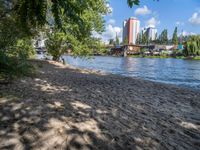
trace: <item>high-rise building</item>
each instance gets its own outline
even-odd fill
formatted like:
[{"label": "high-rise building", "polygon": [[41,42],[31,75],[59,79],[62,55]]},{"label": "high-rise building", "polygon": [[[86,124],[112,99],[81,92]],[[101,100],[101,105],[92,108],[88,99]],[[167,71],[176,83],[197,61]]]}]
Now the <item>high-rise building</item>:
[{"label": "high-rise building", "polygon": [[149,27],[146,29],[147,35],[149,40],[153,41],[157,39],[157,29],[154,27]]},{"label": "high-rise building", "polygon": [[139,36],[140,30],[140,21],[136,18],[132,17],[127,20],[123,22],[123,42],[127,37],[128,43],[129,44],[136,44],[136,41]]},{"label": "high-rise building", "polygon": [[127,38],[128,41],[128,35],[127,37],[128,32],[127,21],[126,19],[123,23],[123,35],[122,39],[123,41]]}]

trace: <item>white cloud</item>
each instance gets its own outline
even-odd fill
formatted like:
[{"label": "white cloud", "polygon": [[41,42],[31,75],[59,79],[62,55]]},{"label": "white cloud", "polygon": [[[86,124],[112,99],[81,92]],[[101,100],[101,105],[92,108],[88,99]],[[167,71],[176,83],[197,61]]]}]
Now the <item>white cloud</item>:
[{"label": "white cloud", "polygon": [[122,36],[122,28],[116,26],[112,26],[110,23],[107,27],[106,25],[106,31],[104,32],[102,37],[103,41],[108,41],[110,39],[115,39],[117,33],[117,35],[120,39]]},{"label": "white cloud", "polygon": [[104,32],[101,34],[99,34],[95,32],[93,32],[93,36],[97,38],[101,38],[103,42],[108,43],[109,41],[109,39],[114,39],[115,41],[116,35],[117,33],[117,37],[118,35],[120,41],[122,41],[122,28],[115,26],[114,26],[110,24],[109,23],[106,27],[105,32]]},{"label": "white cloud", "polygon": [[184,26],[184,22],[178,21],[176,22],[176,26]]},{"label": "white cloud", "polygon": [[191,16],[193,17],[189,18],[189,22],[194,25],[200,25],[200,12],[196,12]]},{"label": "white cloud", "polygon": [[197,33],[191,32],[190,31],[189,35],[197,35]]},{"label": "white cloud", "polygon": [[140,31],[144,30],[146,28],[144,27],[140,27]]},{"label": "white cloud", "polygon": [[115,20],[114,19],[110,19],[108,22],[109,24],[114,25],[115,24]]},{"label": "white cloud", "polygon": [[153,12],[149,9],[148,8],[146,5],[140,8],[137,8],[135,11],[135,15],[147,15],[152,13]]},{"label": "white cloud", "polygon": [[196,35],[196,33],[192,32],[182,31],[181,35],[185,36],[192,35]]},{"label": "white cloud", "polygon": [[150,19],[145,22],[147,23],[145,23],[147,27],[155,27],[160,24],[160,23],[161,22],[154,17],[150,18]]}]

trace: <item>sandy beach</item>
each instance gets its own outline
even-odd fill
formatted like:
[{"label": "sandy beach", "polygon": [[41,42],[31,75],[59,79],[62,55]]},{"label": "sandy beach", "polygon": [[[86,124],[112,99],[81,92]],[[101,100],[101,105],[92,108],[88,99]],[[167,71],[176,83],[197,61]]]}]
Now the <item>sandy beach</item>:
[{"label": "sandy beach", "polygon": [[157,83],[134,78],[126,77],[86,70],[77,69],[67,65],[66,66],[52,61],[34,61],[33,63],[38,66],[38,73],[33,77],[27,77],[19,79],[10,84],[4,85],[0,85],[0,149],[14,149],[21,150],[25,149],[42,150],[60,149],[75,150],[91,150],[95,149],[106,150],[113,150],[117,149],[122,150],[139,150],[143,149],[150,150],[196,150],[200,149],[200,92],[165,84]]}]

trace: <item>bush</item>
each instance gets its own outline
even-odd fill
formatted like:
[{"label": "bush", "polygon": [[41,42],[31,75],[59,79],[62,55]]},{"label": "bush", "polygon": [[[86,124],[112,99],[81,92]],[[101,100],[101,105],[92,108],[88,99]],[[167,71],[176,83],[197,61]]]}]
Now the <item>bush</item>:
[{"label": "bush", "polygon": [[55,61],[59,61],[60,57],[67,51],[67,47],[65,45],[65,40],[64,33],[56,32],[55,33],[49,34],[48,33],[48,38],[45,43],[45,45],[47,49],[48,53],[49,53],[53,56],[53,60]]},{"label": "bush", "polygon": [[183,52],[185,56],[194,56],[198,55],[199,57],[200,53],[200,36],[198,35],[194,35],[196,36],[189,36],[187,41],[186,44],[185,48]]},{"label": "bush", "polygon": [[17,57],[21,59],[26,59],[34,57],[35,53],[35,51],[32,45],[32,41],[29,39],[26,39],[22,40],[18,40],[17,43],[12,52],[9,53],[12,54],[12,55]]},{"label": "bush", "polygon": [[0,77],[5,80],[12,80],[17,77],[25,76],[29,76],[33,74],[35,70],[34,69],[33,65],[32,65],[25,59],[21,59],[17,57],[11,56],[9,56],[4,53],[3,54],[1,50],[0,52]]},{"label": "bush", "polygon": [[172,57],[176,57],[183,56],[183,51],[181,50],[173,50],[173,53],[171,55]]},{"label": "bush", "polygon": [[24,76],[28,76],[34,73],[34,68],[29,62],[27,59],[33,56],[34,56],[34,49],[33,49],[31,41],[28,39],[25,40],[18,40],[16,44],[8,49],[7,51],[0,50],[0,78],[5,80],[9,80],[9,81],[17,77]]}]

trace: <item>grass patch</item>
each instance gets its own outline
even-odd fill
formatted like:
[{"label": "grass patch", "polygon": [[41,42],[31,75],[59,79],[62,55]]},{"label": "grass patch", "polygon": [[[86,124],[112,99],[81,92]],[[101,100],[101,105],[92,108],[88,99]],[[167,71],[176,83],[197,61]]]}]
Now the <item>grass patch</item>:
[{"label": "grass patch", "polygon": [[141,55],[128,55],[128,57],[137,58],[143,58],[143,56]]},{"label": "grass patch", "polygon": [[131,55],[128,57],[137,58],[171,58],[168,56],[151,56],[137,55]]},{"label": "grass patch", "polygon": [[200,60],[200,56],[197,56],[192,59],[196,60]]},{"label": "grass patch", "polygon": [[185,56],[177,56],[174,58],[179,59],[185,59]]},{"label": "grass patch", "polygon": [[11,81],[20,77],[27,76],[31,76],[31,78],[34,74],[35,76],[36,70],[35,66],[30,63],[31,62],[26,59],[23,59],[15,57],[11,57],[6,55],[1,55],[0,66],[1,66],[0,71],[0,82],[4,83],[11,82]]},{"label": "grass patch", "polygon": [[[163,59],[168,58],[183,59],[188,59],[188,57],[182,56],[173,56],[175,57],[171,56],[162,55],[160,56],[150,56],[136,55],[131,55],[127,57],[136,58],[159,58]],[[197,57],[189,58],[192,60],[200,60],[200,56],[195,56]]]}]

